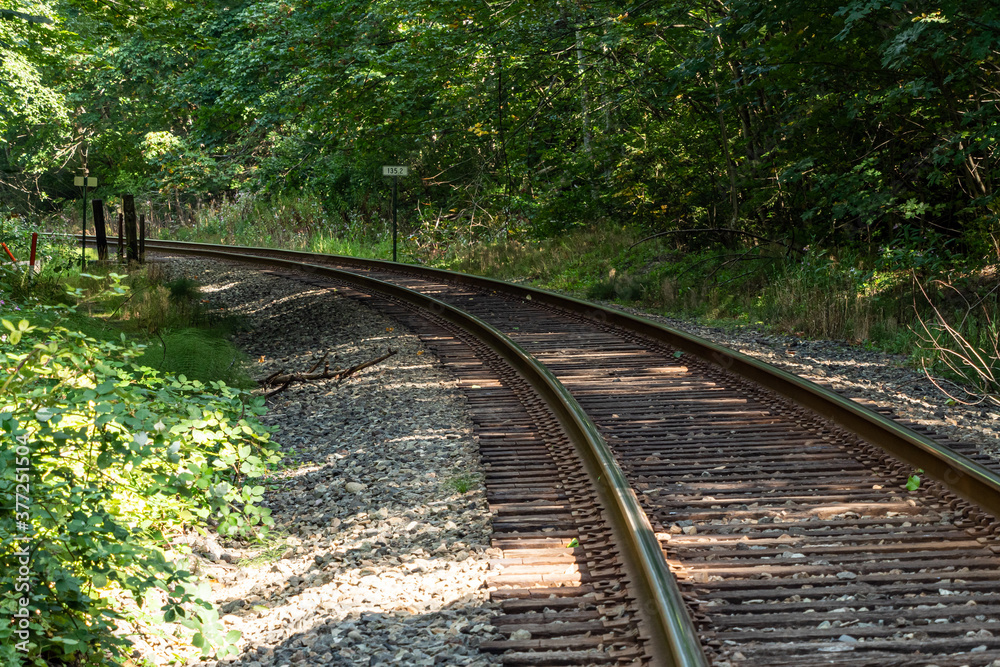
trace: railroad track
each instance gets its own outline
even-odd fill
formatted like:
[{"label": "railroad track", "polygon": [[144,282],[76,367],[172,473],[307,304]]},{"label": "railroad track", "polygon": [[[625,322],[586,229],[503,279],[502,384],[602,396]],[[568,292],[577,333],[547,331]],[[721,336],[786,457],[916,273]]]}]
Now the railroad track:
[{"label": "railroad track", "polygon": [[[975,460],[823,389],[725,349],[624,314],[536,290],[422,268],[315,255],[149,241],[147,249],[217,256],[245,252],[285,273],[300,261],[311,280],[340,280],[439,341],[439,353],[466,381],[487,467],[499,543],[505,552],[494,582],[507,615],[498,622],[511,638],[483,648],[502,652],[510,664],[987,665],[1000,658],[1000,524],[1000,477],[985,460]],[[919,466],[925,481],[913,492],[904,488],[910,473]],[[472,314],[472,334],[459,313]],[[318,263],[347,272],[327,273]],[[486,330],[496,342],[483,347]]]}]

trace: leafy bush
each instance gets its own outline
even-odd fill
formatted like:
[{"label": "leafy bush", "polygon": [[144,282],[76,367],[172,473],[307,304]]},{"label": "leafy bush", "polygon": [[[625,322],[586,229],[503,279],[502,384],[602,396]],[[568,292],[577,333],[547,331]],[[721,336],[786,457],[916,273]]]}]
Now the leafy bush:
[{"label": "leafy bush", "polygon": [[192,301],[196,299],[200,292],[197,281],[187,277],[180,277],[168,282],[164,285],[169,291],[170,299],[174,301],[183,303]]},{"label": "leafy bush", "polygon": [[[62,306],[50,325],[30,324],[44,320],[40,311],[28,312],[21,321],[2,320],[4,348],[0,354],[0,493],[5,511],[0,514],[0,550],[8,572],[22,572],[22,580],[8,576],[0,580],[0,611],[11,619],[25,606],[31,610],[22,625],[0,624],[5,663],[42,665],[53,662],[92,665],[123,661],[129,652],[129,640],[114,631],[117,624],[130,619],[132,605],[148,604],[157,588],[166,602],[157,610],[147,610],[157,621],[181,623],[193,630],[192,643],[208,654],[214,646],[223,656],[234,652],[239,633],[225,634],[216,611],[203,599],[208,585],[199,585],[181,563],[168,558],[169,541],[184,525],[216,522],[222,535],[248,535],[273,525],[268,510],[259,506],[265,488],[253,482],[279,460],[267,429],[256,421],[264,403],[218,381],[207,385],[135,366],[139,348],[122,342],[99,341],[62,326],[62,316],[73,310]],[[9,650],[19,642],[29,653]]]},{"label": "leafy bush", "polygon": [[[79,264],[79,246],[73,246],[68,243],[45,236],[39,236],[37,240],[36,256],[37,266],[43,270],[41,275],[30,273],[27,267],[15,266],[8,261],[6,254],[0,251],[0,292],[17,301],[35,300],[40,296],[49,299],[53,297],[66,299],[63,288],[53,285],[53,278],[68,267]],[[37,228],[16,217],[8,218],[0,214],[0,240],[8,245],[19,261],[29,261],[31,235]]]}]

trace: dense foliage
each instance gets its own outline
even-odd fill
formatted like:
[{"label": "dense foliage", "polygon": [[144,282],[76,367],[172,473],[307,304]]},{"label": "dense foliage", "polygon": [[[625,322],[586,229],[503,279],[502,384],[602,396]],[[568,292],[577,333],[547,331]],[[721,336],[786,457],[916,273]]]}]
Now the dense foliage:
[{"label": "dense foliage", "polygon": [[84,159],[109,199],[126,190],[174,211],[237,190],[274,193],[303,190],[320,196],[327,210],[372,221],[386,197],[379,164],[408,164],[414,169],[403,190],[411,225],[440,240],[471,231],[496,235],[521,229],[546,233],[608,217],[635,220],[655,229],[730,228],[798,242],[890,241],[904,227],[960,238],[970,251],[981,252],[996,229],[996,172],[1000,134],[1000,7],[987,1],[817,0],[675,3],[632,1],[473,3],[464,0],[257,0],[129,5],[72,0],[37,0],[29,4],[0,0],[0,42],[4,56],[0,81],[0,184],[7,206],[37,205],[40,196],[69,196],[72,172]]},{"label": "dense foliage", "polygon": [[[3,309],[0,361],[0,549],[5,575],[0,581],[0,607],[6,620],[0,628],[0,656],[4,665],[97,664],[119,663],[130,655],[128,636],[169,622],[187,626],[189,639],[206,652],[234,653],[238,632],[227,633],[207,597],[208,586],[193,575],[182,550],[172,544],[183,530],[213,524],[222,535],[254,534],[273,523],[266,508],[259,506],[265,489],[258,481],[278,459],[268,430],[257,421],[264,402],[217,381],[208,386],[181,376],[165,376],[134,363],[142,351],[125,340],[93,339],[70,326],[73,308],[11,303],[11,283],[21,276],[6,268],[0,272],[0,305]],[[110,290],[122,291],[113,280]]]}]

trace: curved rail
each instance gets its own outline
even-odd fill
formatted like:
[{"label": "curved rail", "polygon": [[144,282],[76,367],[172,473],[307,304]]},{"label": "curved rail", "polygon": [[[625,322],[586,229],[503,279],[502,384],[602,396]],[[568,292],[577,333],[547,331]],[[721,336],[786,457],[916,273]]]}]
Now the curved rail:
[{"label": "curved rail", "polygon": [[618,327],[683,351],[768,388],[811,410],[883,449],[907,464],[922,469],[926,475],[941,482],[954,493],[974,503],[996,517],[1000,517],[1000,474],[926,437],[832,391],[738,352],[650,320],[549,291],[463,273],[387,261],[292,251],[166,241],[146,240],[147,248],[199,253],[221,248],[243,253],[266,253],[285,257],[336,262],[340,265],[402,272],[468,286],[480,290],[495,291],[566,311],[589,320]]},{"label": "curved rail", "polygon": [[579,452],[610,516],[626,566],[633,573],[632,582],[639,605],[648,622],[653,655],[672,667],[703,667],[708,663],[676,582],[667,565],[652,527],[635,494],[595,426],[572,395],[552,373],[519,346],[498,330],[477,318],[436,299],[388,282],[325,266],[243,253],[238,254],[215,249],[187,247],[184,252],[197,255],[264,264],[332,277],[396,299],[440,317],[477,337],[522,375],[551,409]]}]

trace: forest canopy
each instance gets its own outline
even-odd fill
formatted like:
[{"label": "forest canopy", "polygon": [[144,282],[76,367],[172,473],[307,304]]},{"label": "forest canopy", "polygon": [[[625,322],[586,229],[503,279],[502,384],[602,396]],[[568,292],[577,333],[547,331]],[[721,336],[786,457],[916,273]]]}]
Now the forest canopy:
[{"label": "forest canopy", "polygon": [[272,0],[228,1],[0,0],[0,207],[19,213],[38,212],[80,194],[70,185],[84,163],[110,197],[126,192],[187,205],[248,191],[258,196],[299,191],[316,195],[332,213],[357,210],[384,193],[381,164],[409,164],[408,207],[439,226],[494,235],[523,231],[543,235],[605,219],[637,222],[652,229],[730,228],[803,244],[890,240],[901,230],[960,239],[971,252],[986,246],[997,229],[996,177],[1000,128],[1000,4],[984,0],[794,0],[664,1]]}]

